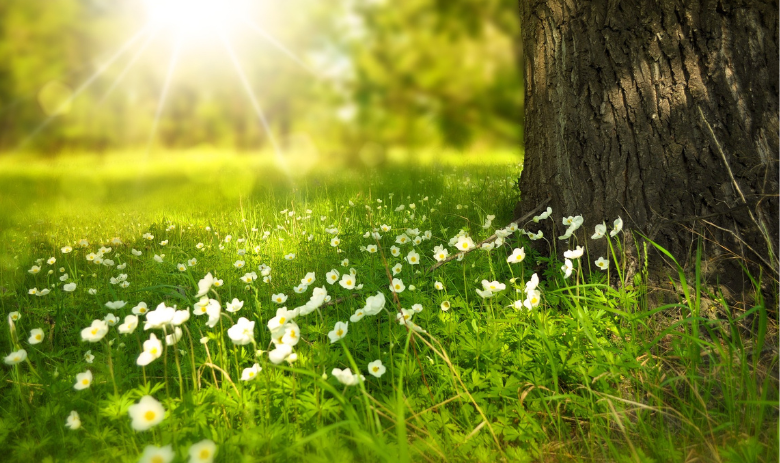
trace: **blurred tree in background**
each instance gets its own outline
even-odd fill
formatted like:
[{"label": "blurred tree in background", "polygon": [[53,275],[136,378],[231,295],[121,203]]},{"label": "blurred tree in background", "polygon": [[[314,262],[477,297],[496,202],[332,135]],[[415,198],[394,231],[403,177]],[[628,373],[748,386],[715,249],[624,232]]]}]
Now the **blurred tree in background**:
[{"label": "blurred tree in background", "polygon": [[[285,147],[360,157],[369,164],[393,147],[413,149],[521,146],[523,110],[518,15],[515,0],[410,0],[403,2],[341,0],[335,1],[293,0],[284,2],[254,1],[248,23],[229,28],[229,41],[276,139]],[[52,154],[86,150],[102,152],[119,149],[214,147],[255,151],[269,148],[269,140],[223,42],[212,36],[194,34],[184,43],[171,30],[151,29],[130,41],[148,22],[144,2],[137,0],[4,0],[0,6],[0,151],[34,150]]]}]

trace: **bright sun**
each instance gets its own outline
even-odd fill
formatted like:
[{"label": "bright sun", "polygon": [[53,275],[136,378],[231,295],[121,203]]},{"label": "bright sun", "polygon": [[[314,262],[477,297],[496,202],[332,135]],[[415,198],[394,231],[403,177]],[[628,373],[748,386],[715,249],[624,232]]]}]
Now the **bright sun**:
[{"label": "bright sun", "polygon": [[244,19],[248,11],[248,0],[144,0],[150,24],[155,27],[176,32],[180,39],[198,37],[206,35],[217,35],[229,31]]}]

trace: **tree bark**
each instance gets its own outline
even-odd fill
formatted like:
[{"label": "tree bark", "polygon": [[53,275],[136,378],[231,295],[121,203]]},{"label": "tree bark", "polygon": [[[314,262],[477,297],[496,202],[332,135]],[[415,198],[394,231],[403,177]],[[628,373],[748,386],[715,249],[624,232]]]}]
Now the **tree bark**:
[{"label": "tree bark", "polygon": [[738,255],[756,271],[760,266],[776,280],[777,271],[778,211],[778,0],[520,0],[525,70],[525,160],[520,182],[521,199],[514,214],[519,217],[549,195],[559,231],[561,216],[583,214],[588,240],[597,223],[622,217],[626,228],[641,231],[682,260],[693,254],[698,237],[703,237],[710,270],[723,273]]}]

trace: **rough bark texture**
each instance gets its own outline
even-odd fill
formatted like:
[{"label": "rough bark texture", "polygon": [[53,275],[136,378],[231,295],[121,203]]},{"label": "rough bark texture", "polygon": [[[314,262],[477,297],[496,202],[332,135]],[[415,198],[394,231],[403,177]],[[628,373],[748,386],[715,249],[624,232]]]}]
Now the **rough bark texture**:
[{"label": "rough bark texture", "polygon": [[770,245],[778,251],[778,1],[752,0],[520,0],[525,61],[525,163],[520,182],[521,200],[515,213],[518,217],[550,195],[559,231],[561,216],[583,214],[588,238],[595,224],[621,216],[627,228],[640,230],[684,261],[697,235],[703,235],[712,273],[728,271],[727,261],[740,255],[776,276],[776,261],[770,255]]}]

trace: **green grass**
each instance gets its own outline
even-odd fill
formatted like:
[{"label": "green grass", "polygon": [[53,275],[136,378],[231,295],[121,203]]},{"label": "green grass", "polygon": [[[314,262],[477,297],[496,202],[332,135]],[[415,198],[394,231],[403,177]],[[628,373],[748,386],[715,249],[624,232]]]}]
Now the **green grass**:
[{"label": "green grass", "polygon": [[[22,317],[0,337],[3,355],[24,347],[29,361],[0,367],[0,451],[11,461],[137,461],[147,445],[171,445],[178,461],[188,461],[188,448],[206,438],[218,444],[217,461],[525,461],[728,462],[777,461],[778,398],[776,324],[757,289],[752,307],[734,305],[702,281],[700,269],[669,269],[678,276],[666,290],[648,286],[646,256],[655,245],[636,235],[645,266],[624,285],[624,232],[610,239],[612,286],[587,251],[568,279],[562,277],[560,254],[578,243],[555,240],[540,253],[531,249],[527,237],[514,232],[501,248],[473,251],[432,271],[434,246],[444,245],[462,229],[478,243],[512,221],[519,157],[506,153],[491,165],[472,157],[395,154],[381,170],[353,169],[343,160],[289,160],[288,174],[267,156],[200,152],[147,157],[129,153],[100,157],[80,154],[63,161],[9,157],[0,159],[0,306],[4,316],[17,311]],[[136,364],[142,343],[161,329],[119,334],[115,325],[100,343],[82,342],[80,330],[113,312],[122,320],[142,300],[152,309],[161,303],[193,310],[198,281],[209,271],[225,283],[209,294],[223,306],[220,322],[210,329],[206,315],[190,317],[179,343],[143,369]],[[319,310],[296,318],[301,340],[293,349],[298,360],[272,365],[267,351],[274,349],[267,324],[277,313],[270,295],[284,292],[288,309],[306,304],[314,287],[325,287],[332,300]],[[150,394],[167,410],[164,420],[149,431],[133,431],[128,408]],[[337,321],[345,321],[379,290],[386,296],[385,311],[350,324],[346,336],[332,344],[327,336]],[[254,321],[254,344],[234,346],[226,332],[241,316]],[[531,310],[513,308],[532,274],[538,274],[542,303]],[[401,245],[401,256],[390,255],[397,235],[414,227],[432,236],[418,245]],[[325,283],[326,271],[346,273],[354,267],[359,290]],[[416,303],[424,308],[411,319],[426,333],[413,332],[395,320],[400,308],[409,309]],[[360,371],[366,380],[347,387],[331,374],[334,368]],[[125,269],[90,263],[84,257],[104,245],[113,249],[104,256]],[[406,290],[393,297],[387,272],[399,262]],[[485,300],[476,293],[483,279],[505,283],[506,289]],[[76,375],[89,369],[95,380],[86,390],[74,390]],[[368,374],[367,364],[380,358],[387,370],[379,379]],[[317,280],[301,295],[292,290],[309,271]],[[242,371],[257,362],[262,369],[255,380],[241,382]],[[519,246],[528,252],[524,262],[509,265],[506,257]],[[72,409],[79,413],[82,427],[73,431],[64,426]],[[32,346],[27,339],[32,328],[43,328],[44,342]],[[383,224],[393,227],[376,241],[363,235]],[[590,218],[576,236],[589,243],[594,223]],[[234,297],[245,303],[236,314],[224,310]],[[124,308],[109,311],[103,304],[117,299],[129,302]],[[402,259],[414,248],[422,263],[413,266]],[[127,274],[128,288],[109,283],[120,273]],[[338,228],[339,247],[332,247],[329,226]],[[32,287],[52,289],[45,297],[27,294]],[[249,285],[238,279],[253,270],[259,278]],[[259,265],[270,265],[270,281],[264,282]],[[176,265],[194,258],[198,263],[179,272]],[[553,221],[580,211],[553,211]],[[77,283],[75,292],[63,292],[65,282]],[[27,271],[40,260],[41,270],[36,276]],[[482,228],[487,215],[496,216],[489,228]],[[96,356],[92,364],[83,357],[88,349]],[[378,244],[377,254],[360,250]],[[152,258],[165,253],[162,264]]]}]

